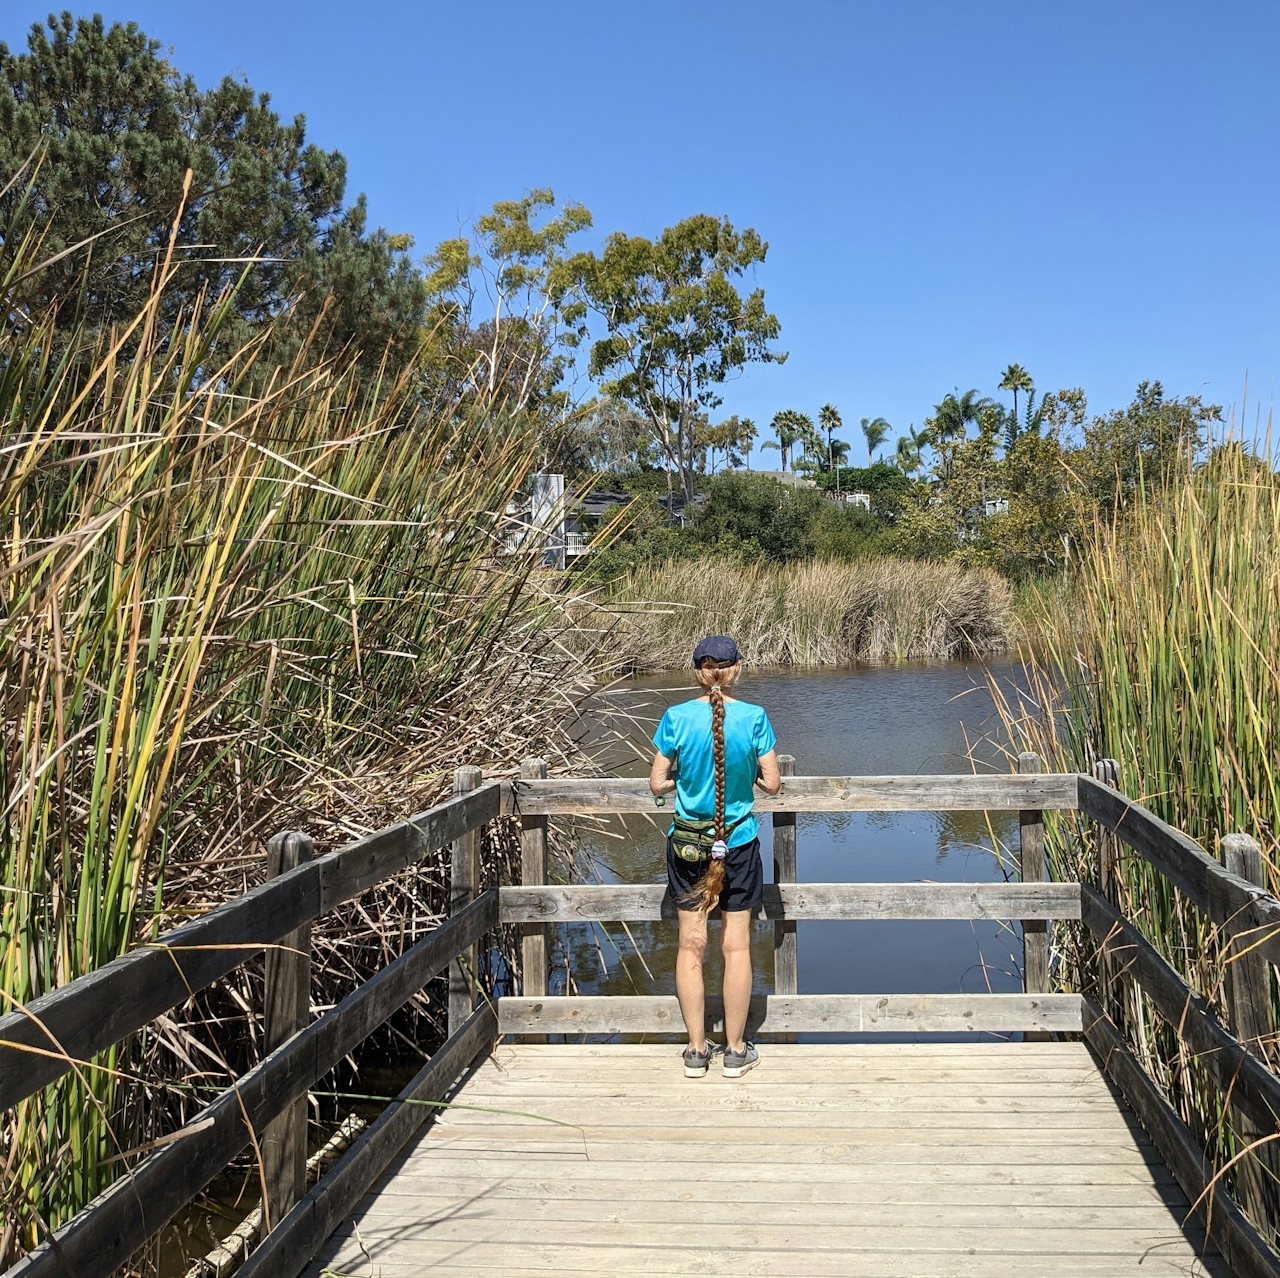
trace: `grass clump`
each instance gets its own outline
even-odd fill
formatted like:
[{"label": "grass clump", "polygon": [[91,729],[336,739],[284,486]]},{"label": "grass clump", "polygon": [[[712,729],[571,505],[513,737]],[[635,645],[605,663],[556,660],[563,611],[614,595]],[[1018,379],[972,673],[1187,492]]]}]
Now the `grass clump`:
[{"label": "grass clump", "polygon": [[990,570],[967,570],[958,565],[883,558],[844,563],[828,560],[781,565],[735,562],[712,556],[679,560],[633,570],[616,587],[604,609],[616,615],[615,660],[640,671],[684,667],[697,640],[709,632],[734,635],[747,661],[755,665],[836,666],[862,661],[883,662],[990,655],[1007,648],[1012,620],[1010,586]]}]

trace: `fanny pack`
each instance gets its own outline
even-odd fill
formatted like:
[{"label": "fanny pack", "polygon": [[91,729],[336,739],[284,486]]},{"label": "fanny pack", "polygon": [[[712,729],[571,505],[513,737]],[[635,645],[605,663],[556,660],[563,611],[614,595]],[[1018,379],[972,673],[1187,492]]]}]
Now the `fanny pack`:
[{"label": "fanny pack", "polygon": [[[699,862],[708,861],[714,857],[721,857],[725,854],[722,849],[717,852],[716,824],[714,820],[700,821],[691,820],[674,815],[671,837],[675,852],[682,859],[689,862]],[[725,840],[751,814],[749,813],[725,827]]]}]

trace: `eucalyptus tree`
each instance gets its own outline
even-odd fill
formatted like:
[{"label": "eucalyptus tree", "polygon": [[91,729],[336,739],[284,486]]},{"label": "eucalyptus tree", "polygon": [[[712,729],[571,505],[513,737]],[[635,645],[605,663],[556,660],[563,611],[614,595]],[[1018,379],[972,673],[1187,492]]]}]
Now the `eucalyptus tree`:
[{"label": "eucalyptus tree", "polygon": [[424,262],[431,305],[424,328],[422,360],[439,377],[442,394],[488,405],[500,402],[514,409],[534,408],[553,413],[566,407],[567,397],[559,388],[575,347],[582,341],[581,298],[564,284],[569,239],[593,225],[590,211],[576,202],[557,207],[554,191],[540,187],[515,201],[501,201],[475,222],[471,238],[459,237],[441,242]]},{"label": "eucalyptus tree", "polygon": [[686,503],[693,500],[699,453],[698,425],[708,411],[721,405],[719,386],[750,363],[781,363],[786,356],[772,347],[780,332],[780,321],[766,309],[763,289],[741,294],[733,281],[766,259],[768,245],[752,228],[737,232],[728,219],[698,214],[665,229],[655,241],[619,232],[609,235],[600,254],[585,251],[568,259],[555,273],[552,295],[568,322],[580,322],[583,335],[592,314],[606,331],[590,346],[589,373],[602,381],[602,391],[632,403],[648,421],[669,468],[677,473]]},{"label": "eucalyptus tree", "polygon": [[700,433],[700,445],[709,457],[711,474],[716,474],[716,454],[720,452],[722,464],[735,468],[743,466],[758,433],[754,422],[748,418],[739,418],[735,414],[717,423],[707,424]]}]

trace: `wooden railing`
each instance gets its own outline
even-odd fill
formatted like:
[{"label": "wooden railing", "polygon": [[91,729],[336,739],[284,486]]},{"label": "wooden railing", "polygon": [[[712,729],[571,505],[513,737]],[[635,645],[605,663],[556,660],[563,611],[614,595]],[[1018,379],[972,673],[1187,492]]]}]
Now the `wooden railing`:
[{"label": "wooden railing", "polygon": [[[662,884],[586,886],[547,884],[546,832],[551,815],[655,812],[644,781],[546,779],[545,764],[528,760],[516,782],[484,783],[477,769],[460,770],[449,802],[326,856],[312,860],[304,836],[273,839],[268,883],[0,1020],[0,1106],[13,1106],[264,950],[270,955],[266,996],[268,1056],[8,1273],[103,1278],[117,1269],[249,1145],[257,1145],[267,1176],[269,1233],[239,1272],[245,1278],[294,1278],[457,1081],[501,1034],[672,1032],[681,1028],[674,997],[547,997],[546,924],[590,920],[658,920],[673,914]],[[1125,1043],[1114,991],[1125,982],[1139,983],[1255,1133],[1276,1133],[1280,1082],[1240,1038],[1257,1042],[1262,998],[1247,983],[1280,959],[1280,903],[1104,782],[1075,774],[1043,774],[1036,756],[1023,755],[1017,774],[997,776],[802,777],[783,759],[784,791],[756,805],[774,816],[775,883],[767,890],[761,916],[775,922],[775,993],[752,1003],[751,1032],[855,1031],[1085,1033],[1191,1199],[1200,1197],[1213,1175],[1204,1154]],[[802,995],[796,988],[796,922],[811,919],[1016,919],[1022,922],[1024,985],[1022,993],[961,995]],[[1019,812],[1021,883],[797,884],[795,812],[999,810]],[[449,1037],[418,1075],[308,1193],[301,1178],[305,1160],[305,1100],[308,1090],[431,979],[449,968]],[[323,914],[445,844],[451,845],[450,919],[312,1023],[305,1005],[307,927]],[[1253,1008],[1253,1029],[1233,1035],[1116,909],[1105,878],[1119,840],[1164,873],[1246,955],[1234,969],[1234,1007]],[[1046,882],[1042,811],[1077,808],[1098,824],[1104,865],[1098,886]],[[1102,1004],[1078,993],[1049,993],[1047,926],[1050,920],[1080,920],[1100,942]],[[1199,1210],[1237,1273],[1280,1275],[1274,1252],[1220,1185]],[[476,1002],[477,947],[500,922],[524,927],[522,995]],[[480,890],[479,838],[483,826],[503,814],[522,821],[522,884]],[[1266,1219],[1262,1197],[1247,1204],[1255,1219]]]}]

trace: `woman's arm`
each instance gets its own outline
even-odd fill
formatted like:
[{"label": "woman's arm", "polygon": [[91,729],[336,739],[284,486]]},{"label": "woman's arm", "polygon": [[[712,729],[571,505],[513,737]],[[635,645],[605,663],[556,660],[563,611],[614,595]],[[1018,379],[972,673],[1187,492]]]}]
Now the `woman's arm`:
[{"label": "woman's arm", "polygon": [[782,785],[775,749],[770,749],[767,753],[759,758],[757,784],[770,796],[776,795],[780,792]]},{"label": "woman's arm", "polygon": [[673,762],[660,752],[656,752],[652,762],[649,780],[649,787],[653,796],[660,796],[670,793],[676,789]]}]

